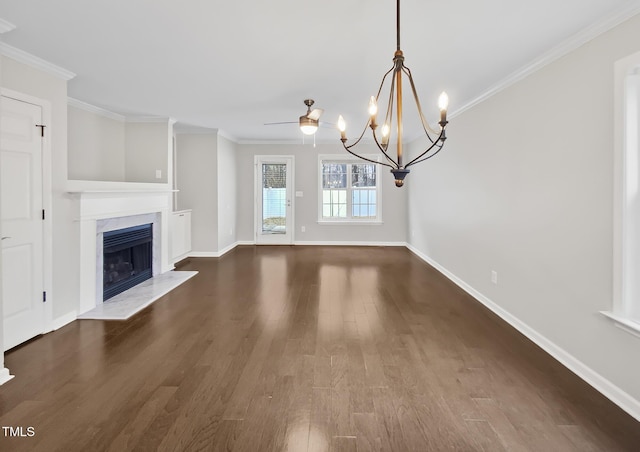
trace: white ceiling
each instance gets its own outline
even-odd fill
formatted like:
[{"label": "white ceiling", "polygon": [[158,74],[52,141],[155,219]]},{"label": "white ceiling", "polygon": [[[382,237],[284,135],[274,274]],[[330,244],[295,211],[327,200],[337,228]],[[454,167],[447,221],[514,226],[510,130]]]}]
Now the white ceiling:
[{"label": "white ceiling", "polygon": [[[395,44],[395,1],[331,0],[302,2],[291,0],[253,1],[178,0],[0,0],[0,17],[17,27],[1,36],[4,42],[77,74],[68,84],[69,96],[122,115],[173,117],[180,126],[197,126],[220,129],[237,140],[301,140],[301,134],[295,125],[264,126],[265,122],[294,121],[307,110],[302,100],[311,96],[325,112],[321,119],[335,123],[341,112],[352,126],[350,137],[365,123],[368,97],[376,92],[384,72],[391,68]],[[452,0],[448,1],[402,0],[402,47],[406,64],[412,71],[427,119],[437,121],[437,95],[446,89],[454,113],[505,79],[586,28],[638,10],[639,0]],[[320,129],[319,141],[338,139],[336,130]]]}]

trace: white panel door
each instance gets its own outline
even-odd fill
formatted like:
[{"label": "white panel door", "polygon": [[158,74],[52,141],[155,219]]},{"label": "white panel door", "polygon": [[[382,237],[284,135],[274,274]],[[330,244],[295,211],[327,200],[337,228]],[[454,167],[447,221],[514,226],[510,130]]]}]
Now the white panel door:
[{"label": "white panel door", "polygon": [[4,338],[4,350],[8,349],[44,332],[45,323],[43,296],[43,245],[42,146],[41,129],[35,125],[42,124],[42,107],[3,96],[0,100],[1,119],[0,142],[0,206],[2,241],[2,274]]},{"label": "white panel door", "polygon": [[256,178],[255,182],[256,190],[256,244],[293,244],[293,200],[292,196],[293,186],[293,156],[256,156]]}]

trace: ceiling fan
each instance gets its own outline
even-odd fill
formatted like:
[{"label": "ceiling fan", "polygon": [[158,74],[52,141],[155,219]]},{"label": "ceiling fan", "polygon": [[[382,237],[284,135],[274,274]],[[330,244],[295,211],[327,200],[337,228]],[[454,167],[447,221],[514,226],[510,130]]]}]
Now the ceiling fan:
[{"label": "ceiling fan", "polygon": [[[308,135],[314,135],[318,128],[319,124],[319,119],[322,114],[324,110],[319,108],[311,109],[312,105],[315,103],[313,99],[305,99],[304,103],[307,107],[307,111],[305,115],[300,116],[298,123],[301,130],[303,134]],[[265,123],[265,125],[292,124],[297,123],[294,121],[289,121],[287,122],[281,122]]]}]

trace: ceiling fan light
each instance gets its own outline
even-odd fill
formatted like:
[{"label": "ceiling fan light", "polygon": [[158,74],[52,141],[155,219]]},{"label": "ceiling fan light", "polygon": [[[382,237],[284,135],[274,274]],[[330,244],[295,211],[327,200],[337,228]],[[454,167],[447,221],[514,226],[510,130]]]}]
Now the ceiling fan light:
[{"label": "ceiling fan light", "polygon": [[317,126],[309,125],[301,125],[300,128],[303,134],[308,135],[314,135],[317,130]]},{"label": "ceiling fan light", "polygon": [[304,135],[314,135],[318,128],[318,121],[307,117],[308,116],[302,116],[299,121],[300,129]]}]

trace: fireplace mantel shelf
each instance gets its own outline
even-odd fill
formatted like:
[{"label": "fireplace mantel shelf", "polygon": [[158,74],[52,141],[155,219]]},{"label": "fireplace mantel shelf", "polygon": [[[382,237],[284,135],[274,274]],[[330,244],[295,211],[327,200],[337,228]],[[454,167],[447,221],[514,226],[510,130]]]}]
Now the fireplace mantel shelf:
[{"label": "fireplace mantel shelf", "polygon": [[97,181],[68,180],[66,192],[70,194],[137,194],[166,194],[178,192],[168,184],[164,183],[149,183],[127,182]]},{"label": "fireplace mantel shelf", "polygon": [[126,189],[121,189],[119,190],[83,190],[67,191],[67,193],[74,194],[142,194],[149,193],[153,194],[172,193],[178,192],[180,190],[166,189],[155,189],[157,190],[141,189],[134,190]]}]

